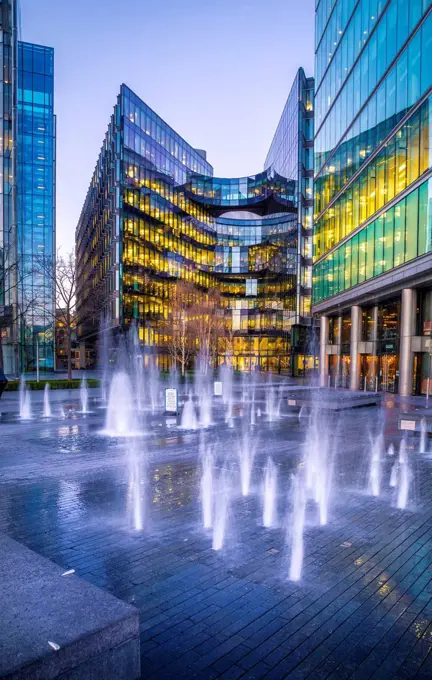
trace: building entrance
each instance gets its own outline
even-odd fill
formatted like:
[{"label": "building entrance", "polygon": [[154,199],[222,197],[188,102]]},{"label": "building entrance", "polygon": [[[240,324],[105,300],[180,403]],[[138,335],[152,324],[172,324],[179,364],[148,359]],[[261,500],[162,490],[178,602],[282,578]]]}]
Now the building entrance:
[{"label": "building entrance", "polygon": [[[432,395],[432,368],[431,355],[427,352],[414,353],[413,378],[413,394],[418,395]],[[428,389],[428,381],[429,383],[429,392]]]},{"label": "building entrance", "polygon": [[365,391],[375,392],[378,388],[378,383],[377,379],[378,373],[378,358],[376,355],[362,354],[360,364],[360,387]]},{"label": "building entrance", "polygon": [[386,354],[379,357],[379,389],[384,392],[397,393],[398,389],[399,370],[398,369],[398,356],[395,354]]}]

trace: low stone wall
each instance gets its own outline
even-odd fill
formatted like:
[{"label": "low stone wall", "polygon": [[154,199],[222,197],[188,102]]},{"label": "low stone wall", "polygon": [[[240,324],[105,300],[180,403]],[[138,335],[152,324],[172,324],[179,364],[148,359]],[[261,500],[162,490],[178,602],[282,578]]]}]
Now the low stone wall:
[{"label": "low stone wall", "polygon": [[88,680],[98,678],[106,680],[132,680],[140,677],[139,624],[139,614],[138,610],[90,584],[4,535],[0,534],[0,677],[10,680],[32,679],[37,680],[50,680],[61,676],[61,680]]}]

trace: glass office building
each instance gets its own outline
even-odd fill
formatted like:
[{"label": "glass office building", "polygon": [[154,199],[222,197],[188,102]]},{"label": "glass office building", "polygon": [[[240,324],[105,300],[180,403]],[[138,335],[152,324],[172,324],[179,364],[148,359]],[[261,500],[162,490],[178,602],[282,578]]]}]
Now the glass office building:
[{"label": "glass office building", "polygon": [[314,368],[317,344],[316,329],[311,313],[312,281],[313,188],[314,158],[313,154],[314,138],[314,78],[307,78],[301,67],[296,75],[265,161],[265,167],[272,168],[279,174],[296,182],[297,220],[296,281],[296,316],[291,335],[292,348],[296,348],[296,363],[293,373],[297,374],[305,367]]},{"label": "glass office building", "polygon": [[427,392],[431,372],[432,300],[432,106],[432,3],[428,0],[359,0],[318,0],[316,10],[315,136],[313,312],[321,317],[321,383],[368,390],[381,389],[406,394]]},{"label": "glass office building", "polygon": [[54,286],[35,274],[35,260],[43,253],[51,257],[54,251],[55,231],[55,122],[53,104],[53,49],[17,41],[17,0],[0,0],[0,81],[1,85],[0,128],[0,270],[1,274],[0,297],[0,324],[1,340],[0,363],[8,375],[35,369],[36,342],[39,341],[40,367],[54,369]]},{"label": "glass office building", "polygon": [[14,372],[16,365],[16,353],[17,339],[15,318],[17,299],[17,275],[16,268],[17,254],[16,231],[16,86],[17,38],[17,14],[16,0],[0,0],[0,20],[1,24],[0,41],[0,129],[0,265],[1,269],[0,306],[1,341],[0,366],[7,373]]},{"label": "glass office building", "polygon": [[20,355],[19,360],[21,372],[36,370],[37,344],[40,370],[54,370],[54,326],[55,308],[53,282],[44,273],[38,263],[45,258],[52,262],[55,251],[55,122],[53,97],[54,53],[53,48],[22,42],[18,42],[18,75],[17,174],[18,194],[17,198],[18,270],[20,274],[18,282],[18,323]]},{"label": "glass office building", "polygon": [[[165,329],[174,288],[179,280],[188,281],[199,294],[218,290],[226,333],[231,334],[230,360],[238,370],[288,370],[292,365],[291,330],[297,319],[297,252],[298,248],[297,187],[295,179],[287,179],[272,168],[244,178],[217,178],[203,151],[190,146],[134,93],[122,84],[76,230],[76,244],[79,314],[78,337],[82,344],[97,347],[99,320],[93,309],[95,299],[114,330],[126,330],[134,321],[142,344],[157,354],[160,368],[169,368],[171,360],[167,347],[170,340]],[[228,360],[226,342],[218,346],[218,364]]]}]

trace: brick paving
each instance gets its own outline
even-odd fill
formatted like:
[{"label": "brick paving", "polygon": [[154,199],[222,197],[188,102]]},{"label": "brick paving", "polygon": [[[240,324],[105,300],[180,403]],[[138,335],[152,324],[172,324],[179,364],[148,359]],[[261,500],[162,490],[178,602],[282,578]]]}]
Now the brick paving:
[{"label": "brick paving", "polygon": [[[413,477],[409,508],[399,511],[389,481],[392,458],[382,462],[383,480],[381,497],[373,498],[367,492],[368,430],[377,426],[379,411],[373,408],[329,415],[336,457],[328,526],[318,527],[315,504],[308,503],[303,578],[298,584],[288,581],[290,543],[286,539],[292,473],[298,463],[307,420],[289,416],[268,424],[263,417],[257,420],[258,452],[255,460],[251,495],[243,499],[235,472],[231,475],[232,487],[228,530],[223,551],[212,551],[210,533],[202,529],[199,495],[199,433],[180,433],[161,417],[147,417],[147,436],[133,441],[140,463],[143,530],[134,530],[127,460],[131,440],[107,439],[99,434],[103,426],[103,411],[93,404],[89,417],[74,412],[76,396],[67,395],[67,419],[20,423],[9,413],[0,422],[0,530],[100,587],[137,606],[141,614],[142,678],[221,678],[226,679],[341,678],[430,678],[432,673],[432,454],[418,454],[418,439],[409,441],[409,457]],[[278,527],[272,530],[261,527],[261,491],[263,468],[270,453],[278,467]],[[220,410],[216,411],[216,426],[206,434],[218,453],[218,467],[226,455],[235,457],[238,430],[226,427]],[[398,444],[397,408],[386,409],[385,442]]]}]

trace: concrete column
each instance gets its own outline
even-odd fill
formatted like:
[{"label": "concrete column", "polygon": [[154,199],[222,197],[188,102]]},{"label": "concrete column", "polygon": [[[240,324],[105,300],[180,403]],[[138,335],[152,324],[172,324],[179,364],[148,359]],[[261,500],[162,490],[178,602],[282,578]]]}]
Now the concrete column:
[{"label": "concrete column", "polygon": [[322,315],[320,319],[320,387],[326,387],[328,382],[328,370],[326,349],[327,349],[329,329],[329,321],[327,316]]},{"label": "concrete column", "polygon": [[415,289],[406,288],[402,290],[401,311],[400,338],[399,375],[399,394],[405,396],[409,396],[412,392],[413,371],[412,338],[415,334],[416,298],[417,294]]},{"label": "concrete column", "polygon": [[378,338],[378,306],[374,306],[372,311],[373,323],[372,342],[376,342]]},{"label": "concrete column", "polygon": [[338,349],[336,365],[335,386],[336,388],[341,386],[342,368],[342,358],[341,354],[342,336],[342,327],[343,319],[342,315],[338,315],[338,327],[337,334],[335,340],[335,344],[337,345]]},{"label": "concrete column", "polygon": [[359,390],[360,384],[360,379],[359,344],[361,337],[361,317],[362,311],[360,306],[355,305],[351,307],[351,324],[350,347],[350,390]]}]

